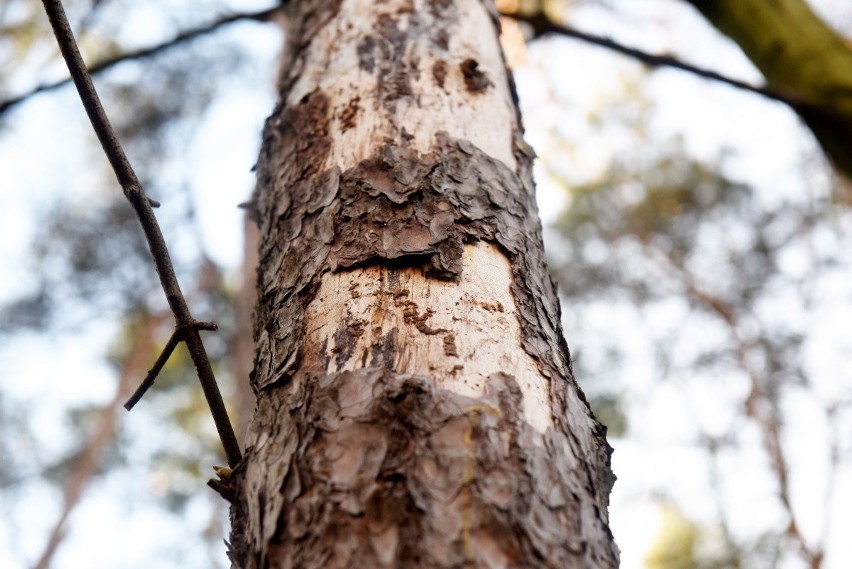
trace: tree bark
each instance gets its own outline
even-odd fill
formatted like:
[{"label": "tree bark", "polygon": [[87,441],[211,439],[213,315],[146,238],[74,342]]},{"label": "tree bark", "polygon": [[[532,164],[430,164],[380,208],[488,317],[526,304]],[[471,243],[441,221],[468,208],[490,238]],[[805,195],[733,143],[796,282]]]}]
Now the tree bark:
[{"label": "tree bark", "polygon": [[257,350],[251,380],[259,401],[248,434],[245,458],[220,489],[233,501],[230,554],[236,568],[419,567],[617,567],[619,557],[608,527],[607,502],[613,479],[604,428],[595,421],[573,377],[554,286],[546,271],[531,174],[533,152],[523,141],[513,87],[499,48],[496,16],[490,3],[479,0],[305,0],[290,2],[279,104],[265,125],[254,208],[260,228],[258,299],[254,327]]}]

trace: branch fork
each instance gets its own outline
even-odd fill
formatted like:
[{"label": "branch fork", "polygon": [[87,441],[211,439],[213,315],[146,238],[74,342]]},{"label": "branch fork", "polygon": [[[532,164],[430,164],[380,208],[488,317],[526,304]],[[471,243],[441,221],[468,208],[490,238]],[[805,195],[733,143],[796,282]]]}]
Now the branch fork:
[{"label": "branch fork", "polygon": [[153,366],[149,371],[143,381],[137,389],[124,405],[124,408],[130,411],[142,398],[145,394],[153,385],[156,378],[170,357],[179,342],[184,341],[187,331],[192,330],[217,330],[218,326],[214,323],[210,322],[205,322],[193,321],[186,324],[176,326],[171,336]]}]

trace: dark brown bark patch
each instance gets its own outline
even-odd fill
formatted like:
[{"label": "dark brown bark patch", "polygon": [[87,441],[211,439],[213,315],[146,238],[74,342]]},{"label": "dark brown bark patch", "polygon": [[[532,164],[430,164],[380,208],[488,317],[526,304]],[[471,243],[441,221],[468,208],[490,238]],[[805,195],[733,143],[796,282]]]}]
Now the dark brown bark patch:
[{"label": "dark brown bark patch", "polygon": [[380,336],[378,340],[371,347],[371,356],[369,364],[376,367],[382,367],[388,369],[395,369],[395,360],[398,348],[398,330],[394,328],[385,334]]},{"label": "dark brown bark patch", "polygon": [[335,359],[338,367],[342,366],[346,361],[350,360],[353,354],[358,340],[364,333],[368,323],[364,320],[358,318],[347,312],[346,318],[338,327],[333,334]]},{"label": "dark brown bark patch", "polygon": [[435,80],[435,84],[442,89],[444,88],[444,82],[447,77],[447,62],[442,59],[438,59],[432,66],[432,76]]},{"label": "dark brown bark patch", "polygon": [[454,6],[453,0],[432,0],[428,5],[431,13],[436,20],[443,20],[450,19],[454,13],[448,13]]},{"label": "dark brown bark patch", "polygon": [[342,108],[338,116],[341,126],[342,131],[346,131],[357,125],[356,117],[360,109],[360,97],[356,96],[351,99],[347,105]]},{"label": "dark brown bark patch", "polygon": [[406,56],[408,43],[412,41],[408,34],[417,30],[417,26],[403,27],[400,21],[401,14],[382,14],[378,19],[376,30],[379,40],[376,58],[378,69],[378,87],[382,101],[389,110],[393,110],[393,101],[405,97],[410,97],[413,93],[411,82],[412,75],[417,72],[416,63]]},{"label": "dark brown bark patch", "polygon": [[505,312],[505,309],[501,302],[480,302],[479,305],[486,310],[490,312]]},{"label": "dark brown bark patch", "polygon": [[445,84],[445,80],[447,75],[448,69],[447,63],[443,60],[439,59],[434,62],[432,69],[432,74],[436,84],[439,88],[443,89]]},{"label": "dark brown bark patch", "polygon": [[299,103],[288,108],[279,114],[275,114],[267,120],[264,131],[264,152],[258,160],[258,184],[268,184],[274,187],[277,194],[284,194],[282,186],[287,186],[317,175],[331,148],[331,139],[329,135],[329,101],[327,95],[318,89],[303,97]]},{"label": "dark brown bark patch", "polygon": [[460,63],[460,68],[464,81],[467,90],[472,93],[481,93],[485,91],[494,84],[491,81],[485,73],[479,69],[479,64],[475,59],[469,58]]},{"label": "dark brown bark patch", "polygon": [[425,335],[436,335],[447,331],[444,329],[434,329],[428,325],[428,321],[435,313],[428,309],[425,313],[420,313],[417,304],[412,301],[407,301],[402,303],[403,311],[403,319],[406,324],[414,326],[419,332]]},{"label": "dark brown bark patch", "polygon": [[450,35],[447,29],[443,28],[438,28],[433,31],[432,37],[432,41],[436,47],[445,51],[449,51],[449,45]]},{"label": "dark brown bark patch", "polygon": [[450,32],[448,28],[458,17],[456,7],[452,0],[432,0],[427,4],[432,18],[430,29],[432,43],[438,48],[445,51],[449,49]]},{"label": "dark brown bark patch", "polygon": [[449,357],[458,357],[459,355],[455,341],[455,334],[451,332],[446,332],[443,338],[443,344],[444,354]]},{"label": "dark brown bark patch", "polygon": [[[289,344],[299,336],[301,317],[295,313],[277,314],[273,305],[264,302],[287,302],[305,286],[303,270],[319,272],[325,261],[324,256],[333,228],[328,207],[338,190],[339,174],[335,169],[319,172],[331,148],[329,132],[329,104],[327,95],[318,90],[303,97],[299,103],[272,115],[267,121],[264,130],[264,141],[257,168],[258,187],[265,190],[256,192],[254,200],[259,214],[261,241],[259,249],[258,292],[259,303],[255,321],[255,341]],[[304,249],[299,256],[275,253],[289,250],[291,242],[304,240]],[[289,223],[279,223],[294,210],[291,196],[298,196],[299,219],[291,218]],[[293,365],[296,353],[290,352],[285,361],[264,360],[264,365]],[[258,366],[256,359],[254,374],[260,377],[274,376],[277,370]]]}]

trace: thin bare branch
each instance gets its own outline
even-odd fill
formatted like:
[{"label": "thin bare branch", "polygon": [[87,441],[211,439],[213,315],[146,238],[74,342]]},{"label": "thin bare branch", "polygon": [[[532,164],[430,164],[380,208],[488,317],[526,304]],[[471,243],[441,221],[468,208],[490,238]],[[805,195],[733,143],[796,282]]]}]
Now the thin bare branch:
[{"label": "thin bare branch", "polygon": [[191,314],[177,280],[167,247],[150,203],[112,128],[93,85],[78,48],[60,0],[42,0],[64,59],[97,136],[124,192],[137,214],[149,245],[162,286],[176,321],[177,330],[183,330],[181,338],[187,346],[212,414],[230,466],[235,466],[241,459],[241,453],[198,329],[197,322]]},{"label": "thin bare branch", "polygon": [[[199,37],[216,31],[223,27],[239,21],[253,21],[262,22],[269,21],[281,9],[280,5],[273,8],[259,11],[233,14],[225,16],[203,25],[183,31],[168,41],[148,47],[123,53],[94,64],[87,69],[90,75],[95,76],[116,66],[121,63],[148,58],[189,42]],[[72,80],[68,77],[51,83],[43,84],[9,99],[0,102],[0,116],[12,108],[38,94],[51,91],[67,85]]]},{"label": "thin bare branch", "polygon": [[769,457],[771,470],[778,485],[778,496],[789,519],[786,533],[796,546],[800,555],[805,559],[811,569],[820,569],[824,555],[823,547],[810,545],[798,526],[796,513],[791,498],[789,478],[789,461],[784,450],[781,437],[781,421],[778,415],[778,408],[765,386],[765,382],[753,365],[751,355],[757,348],[757,343],[746,334],[736,313],[728,303],[700,285],[689,270],[676,258],[643,239],[643,244],[666,271],[680,281],[688,295],[707,310],[722,320],[730,331],[734,344],[738,362],[749,380],[749,392],[743,404],[746,415],[757,424],[763,437],[764,447]]},{"label": "thin bare branch", "polygon": [[139,402],[144,395],[153,385],[156,378],[170,357],[179,342],[184,339],[184,335],[187,329],[192,328],[199,330],[217,330],[218,328],[214,323],[206,322],[197,322],[185,327],[177,327],[173,332],[154,365],[149,371],[142,383],[130,397],[124,405],[125,409],[129,411]]},{"label": "thin bare branch", "polygon": [[[766,88],[753,85],[724,75],[717,72],[684,62],[672,56],[654,54],[622,44],[612,39],[581,31],[572,27],[553,23],[545,15],[525,16],[514,13],[507,13],[503,15],[528,24],[532,27],[535,38],[552,33],[569,37],[608,49],[637,60],[651,67],[666,67],[680,70],[697,76],[756,94],[772,100],[787,104],[794,108],[798,106],[797,101]],[[280,5],[266,10],[228,15],[201,26],[184,31],[166,42],[145,48],[124,53],[92,65],[89,69],[90,75],[97,75],[121,63],[150,57],[236,22],[245,20],[262,22],[271,20],[279,10]],[[0,115],[17,105],[40,93],[51,91],[67,84],[71,80],[67,78],[55,82],[44,84],[0,103]]]},{"label": "thin bare branch", "polygon": [[714,71],[686,63],[672,56],[649,53],[640,49],[628,46],[606,37],[588,33],[569,26],[554,23],[543,14],[539,13],[533,16],[526,16],[508,12],[505,16],[531,25],[535,38],[550,34],[557,34],[575,39],[613,51],[632,58],[653,68],[664,67],[676,69],[710,80],[753,93],[772,100],[784,103],[794,108],[801,106],[798,101],[767,88],[753,85],[740,80],[734,79]]}]

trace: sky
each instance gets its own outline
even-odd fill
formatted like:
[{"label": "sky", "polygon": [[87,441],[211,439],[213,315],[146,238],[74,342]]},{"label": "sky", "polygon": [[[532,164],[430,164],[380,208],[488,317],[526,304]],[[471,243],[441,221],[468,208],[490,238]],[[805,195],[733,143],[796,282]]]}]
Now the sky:
[{"label": "sky", "polygon": [[[720,393],[719,386],[691,387],[686,394],[676,385],[659,385],[643,371],[651,355],[638,346],[633,351],[631,380],[639,393],[648,389],[643,409],[634,409],[629,438],[614,440],[613,469],[619,477],[612,495],[611,519],[614,533],[621,547],[623,567],[640,567],[648,546],[659,529],[661,511],[648,491],[649,487],[677,498],[678,504],[687,504],[688,516],[709,522],[717,514],[714,498],[707,493],[709,470],[705,457],[691,443],[697,414],[707,426],[726,424],[737,396]],[[778,104],[672,70],[653,72],[642,87],[657,109],[651,128],[661,136],[680,136],[690,154],[711,162],[727,147],[735,150],[725,168],[728,175],[753,185],[765,200],[796,199],[810,183],[819,184],[824,172],[810,178],[802,176],[802,156],[818,154],[813,140],[790,111]],[[579,10],[571,22],[577,28],[607,36],[654,53],[671,53],[682,60],[760,85],[760,75],[735,45],[720,38],[698,15],[678,1],[617,2],[621,14],[616,20],[604,9]],[[551,98],[562,95],[580,114],[598,101],[619,88],[619,81],[638,74],[635,64],[567,39],[553,39],[554,45],[529,50],[538,66],[553,69],[546,76],[529,69],[516,73],[532,145],[537,148],[547,147],[548,127],[560,113]],[[816,540],[823,525],[826,505],[822,498],[825,486],[824,449],[813,441],[825,440],[825,426],[814,400],[804,393],[790,403],[795,406],[787,439],[795,474],[794,504],[806,536]],[[732,453],[722,459],[725,502],[735,532],[749,536],[783,521],[765,465],[758,434],[744,425],[745,448],[751,452]],[[562,167],[582,180],[606,165],[606,157],[633,141],[595,133],[592,125],[581,154]],[[828,398],[849,391],[849,349],[829,355],[815,341],[814,376]],[[852,529],[852,517],[834,507],[826,567],[847,567],[852,559],[852,546],[841,536]],[[821,314],[807,315],[811,326],[828,334],[844,334],[849,316],[846,292],[836,295],[837,303]],[[598,316],[610,328],[640,339],[649,322],[633,322],[628,315],[615,316],[609,306]],[[838,476],[837,504],[852,492],[852,471],[846,466]],[[546,178],[538,177],[540,194],[549,190]],[[845,10],[834,11],[826,1],[824,12],[836,16]],[[558,58],[553,52],[563,47],[571,53]],[[532,114],[544,108],[538,125]]]},{"label": "sky", "polygon": [[[680,137],[689,153],[712,163],[726,148],[737,150],[726,163],[726,173],[754,185],[769,200],[800,196],[804,185],[828,184],[820,168],[804,178],[801,157],[819,155],[813,140],[791,112],[780,104],[675,71],[647,72],[626,58],[567,39],[553,38],[528,47],[515,71],[528,139],[550,166],[536,169],[540,206],[545,224],[569,201],[553,174],[556,170],[576,182],[596,178],[607,166],[609,157],[628,150],[635,140],[629,133],[597,128],[587,117],[621,95],[626,86],[636,86],[655,108],[650,129],[660,138]],[[705,456],[692,445],[696,414],[709,427],[727,422],[731,397],[698,387],[687,393],[671,385],[661,389],[648,371],[649,350],[638,341],[632,351],[634,391],[649,390],[643,408],[636,409],[630,438],[612,440],[614,469],[619,478],[612,496],[611,520],[625,569],[639,569],[663,519],[658,500],[648,489],[665,489],[698,520],[713,520],[717,505],[706,492],[709,471]],[[225,33],[256,61],[255,86],[236,80],[222,86],[199,127],[188,137],[186,164],[205,252],[236,274],[242,253],[242,212],[235,207],[251,192],[261,123],[273,106],[274,57],[281,35],[269,25],[238,24]],[[37,97],[12,112],[0,132],[0,186],[5,204],[0,210],[0,299],[15,297],[33,284],[25,246],[36,228],[36,210],[61,195],[86,195],[101,177],[79,165],[93,163],[93,146],[79,143],[92,137],[71,89]],[[58,556],[56,567],[187,567],[225,565],[224,553],[181,549],[181,542],[206,531],[212,519],[227,522],[205,499],[193,500],[181,521],[163,516],[155,498],[164,472],[155,465],[131,461],[123,473],[93,487],[71,521],[71,531]],[[63,410],[74,404],[108,402],[114,388],[113,370],[102,362],[101,349],[117,331],[113,323],[96,323],[70,336],[22,336],[0,345],[4,370],[0,384],[5,400],[21,407],[35,403],[38,444],[60,454],[69,441]],[[664,52],[743,80],[760,83],[760,75],[736,47],[722,38],[688,7],[672,0],[623,0],[614,11],[581,4],[572,12],[571,25],[657,53]],[[0,495],[0,567],[27,567],[37,556],[60,504],[56,488],[33,482],[19,496]],[[760,452],[740,452],[724,457],[725,501],[739,534],[750,535],[782,520]],[[825,435],[813,401],[806,394],[791,403],[797,410],[789,438],[797,463],[795,499],[806,535],[818,535],[822,522],[820,454],[810,442]],[[171,21],[152,9],[140,8],[123,24],[122,39],[141,45],[172,34],[177,21],[192,16],[179,8]],[[852,514],[835,507],[827,569],[846,567],[852,562],[852,543],[842,537],[852,529]],[[825,294],[837,296],[839,309],[812,316],[818,330],[842,330],[851,319],[844,283],[827,284]],[[837,385],[850,385],[848,350],[829,355],[818,350],[812,356],[817,375],[828,377]],[[649,324],[626,312],[609,311],[595,317],[637,338]],[[58,76],[62,68],[57,61],[17,76],[16,89]],[[120,419],[123,432],[144,441],[151,421],[131,414]],[[824,13],[852,25],[852,11],[842,2],[818,2]],[[852,502],[852,473],[847,466],[839,478],[836,503]],[[560,129],[585,142],[572,153],[565,153],[557,140]],[[747,448],[759,448],[759,436],[743,426]],[[828,381],[818,383],[827,398],[842,392]],[[233,2],[235,9],[257,9],[259,3]],[[104,527],[116,529],[105,540]],[[208,199],[213,191],[222,199]]]}]

